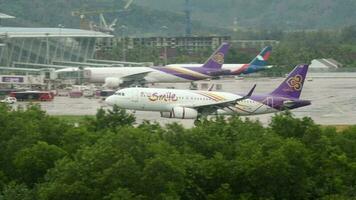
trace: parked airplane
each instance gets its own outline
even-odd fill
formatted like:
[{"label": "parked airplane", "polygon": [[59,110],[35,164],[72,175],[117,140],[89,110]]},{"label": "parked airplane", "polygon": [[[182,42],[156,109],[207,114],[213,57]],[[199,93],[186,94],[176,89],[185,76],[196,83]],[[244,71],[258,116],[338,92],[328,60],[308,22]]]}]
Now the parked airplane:
[{"label": "parked airplane", "polygon": [[216,76],[226,73],[226,71],[222,70],[221,67],[224,62],[225,55],[226,55],[230,46],[228,43],[223,43],[212,55],[205,63],[199,67],[137,67],[115,67],[93,68],[85,68],[85,72],[89,78],[89,81],[93,83],[105,83],[105,86],[113,88],[121,86],[128,86],[134,84],[138,85],[142,85],[148,83],[166,83],[189,82],[207,79]]},{"label": "parked airplane", "polygon": [[106,99],[107,105],[116,105],[124,109],[147,111],[156,111],[161,113],[161,117],[168,118],[191,119],[195,119],[201,116],[214,115],[230,115],[234,114],[243,115],[254,115],[259,114],[272,113],[289,109],[294,109],[312,104],[307,100],[301,100],[299,99],[308,69],[308,65],[300,65],[295,68],[276,90],[269,94],[255,95],[253,93],[256,84],[247,95],[242,95],[224,92],[202,91],[150,88],[127,88],[119,90],[113,95]]},{"label": "parked airplane", "polygon": [[[237,75],[254,73],[271,68],[273,67],[267,63],[272,51],[272,47],[270,46],[266,46],[250,63],[246,64],[223,64],[222,69],[226,71],[226,75]],[[167,67],[177,67],[181,66],[198,67],[202,65],[203,64],[169,64],[171,65],[167,65]]]}]

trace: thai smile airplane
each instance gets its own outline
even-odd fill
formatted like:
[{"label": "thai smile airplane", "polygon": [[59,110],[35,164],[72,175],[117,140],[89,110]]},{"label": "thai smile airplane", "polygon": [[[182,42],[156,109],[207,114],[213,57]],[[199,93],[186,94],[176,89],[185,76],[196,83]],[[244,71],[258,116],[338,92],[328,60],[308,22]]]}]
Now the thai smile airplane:
[{"label": "thai smile airplane", "polygon": [[312,103],[308,100],[303,100],[299,99],[308,69],[308,65],[299,65],[294,69],[278,88],[268,94],[257,95],[253,94],[256,84],[247,95],[242,95],[224,92],[202,91],[152,88],[127,88],[119,90],[113,95],[106,99],[107,105],[116,105],[121,108],[130,110],[151,111],[161,112],[161,117],[167,118],[194,119],[202,116],[215,115],[229,115],[236,114],[244,116],[271,113],[307,106]]}]

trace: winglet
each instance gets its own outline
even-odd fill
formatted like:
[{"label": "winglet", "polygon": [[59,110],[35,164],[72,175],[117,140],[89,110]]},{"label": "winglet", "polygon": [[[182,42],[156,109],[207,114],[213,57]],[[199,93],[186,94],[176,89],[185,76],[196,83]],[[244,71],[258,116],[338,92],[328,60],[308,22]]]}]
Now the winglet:
[{"label": "winglet", "polygon": [[208,89],[207,91],[212,91],[215,85],[216,84],[212,84]]},{"label": "winglet", "polygon": [[253,87],[245,97],[248,98],[250,98],[252,95],[257,85],[256,83]]},{"label": "winglet", "polygon": [[252,88],[248,93],[248,94],[240,98],[235,100],[235,102],[241,101],[247,99],[251,97],[257,85],[255,84]]}]

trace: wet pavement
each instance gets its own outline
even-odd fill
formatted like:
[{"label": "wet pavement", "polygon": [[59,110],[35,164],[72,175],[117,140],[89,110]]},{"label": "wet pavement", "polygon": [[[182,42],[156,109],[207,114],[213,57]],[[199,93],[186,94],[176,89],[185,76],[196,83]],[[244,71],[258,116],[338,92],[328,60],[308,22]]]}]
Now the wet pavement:
[{"label": "wet pavement", "polygon": [[[295,116],[300,117],[308,116],[314,119],[316,123],[326,125],[333,125],[356,124],[356,78],[349,77],[343,78],[330,78],[320,77],[306,80],[301,97],[302,99],[311,100],[313,105],[297,109],[292,111]],[[96,99],[60,97],[56,97],[54,101],[50,102],[41,102],[41,107],[51,115],[94,115],[99,107],[107,107],[101,99]],[[208,84],[214,84],[222,87],[220,91],[239,93],[247,93],[256,82],[257,86],[255,93],[268,93],[275,89],[285,78],[246,78],[240,80],[230,79],[206,81],[197,82],[200,89],[205,89]],[[138,123],[144,120],[156,121],[162,124],[177,122],[181,123],[188,127],[193,126],[193,120],[165,119],[160,117],[159,113],[153,112],[146,112],[138,111],[135,113]],[[180,89],[187,89],[190,84],[157,84],[149,87],[174,87]],[[251,119],[258,119],[264,124],[268,124],[273,114],[265,114],[267,115],[250,116]],[[27,103],[20,102],[19,105],[23,105]]]}]

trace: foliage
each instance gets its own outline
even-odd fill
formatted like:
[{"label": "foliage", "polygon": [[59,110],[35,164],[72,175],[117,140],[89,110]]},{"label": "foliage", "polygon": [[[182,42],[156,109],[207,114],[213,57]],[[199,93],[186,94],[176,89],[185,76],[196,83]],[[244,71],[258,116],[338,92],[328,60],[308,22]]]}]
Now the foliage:
[{"label": "foliage", "polygon": [[34,192],[29,189],[26,185],[22,184],[16,184],[15,182],[11,182],[4,188],[0,194],[0,200],[34,200]]},{"label": "foliage", "polygon": [[[293,31],[289,32],[276,30],[274,31],[263,30],[257,31],[239,31],[232,36],[232,40],[277,40],[279,43],[273,46],[273,52],[267,63],[278,66],[262,73],[283,75],[289,72],[291,68],[299,64],[306,63],[311,63],[312,59],[328,58],[332,58],[340,62],[346,67],[356,67],[356,30],[355,26],[348,26],[340,30],[326,31],[327,30],[309,31]],[[127,60],[138,62],[149,61],[153,62],[157,65],[163,63],[163,59],[159,56],[165,51],[163,49],[154,47],[137,46],[130,48],[126,53]],[[197,52],[192,52],[179,48],[172,49],[176,54],[168,54],[168,64],[175,63],[204,63],[214,50],[209,48],[200,50]],[[260,52],[263,47],[241,47],[233,42],[232,45],[225,59],[225,63],[248,63]],[[118,60],[122,58],[122,44],[119,44],[111,51],[98,54],[99,58]]]},{"label": "foliage", "polygon": [[87,118],[87,122],[88,128],[94,131],[99,131],[103,130],[110,129],[114,132],[118,127],[127,126],[132,126],[135,121],[135,119],[134,115],[126,113],[126,110],[121,109],[116,105],[114,105],[112,110],[105,110],[101,108],[98,111],[95,119],[89,118]]},{"label": "foliage", "polygon": [[236,116],[226,119],[222,117],[200,120],[195,127],[188,129],[177,123],[169,124],[163,127],[158,124],[146,121],[134,127],[134,117],[117,108],[111,111],[99,110],[95,118],[86,118],[76,126],[63,119],[58,119],[47,115],[36,106],[14,111],[1,104],[0,121],[0,199],[104,199],[267,199],[351,199],[355,197],[356,155],[356,128],[352,126],[337,132],[335,128],[321,127],[308,118],[297,119],[290,113],[277,114],[266,128],[257,121],[244,120]]}]

